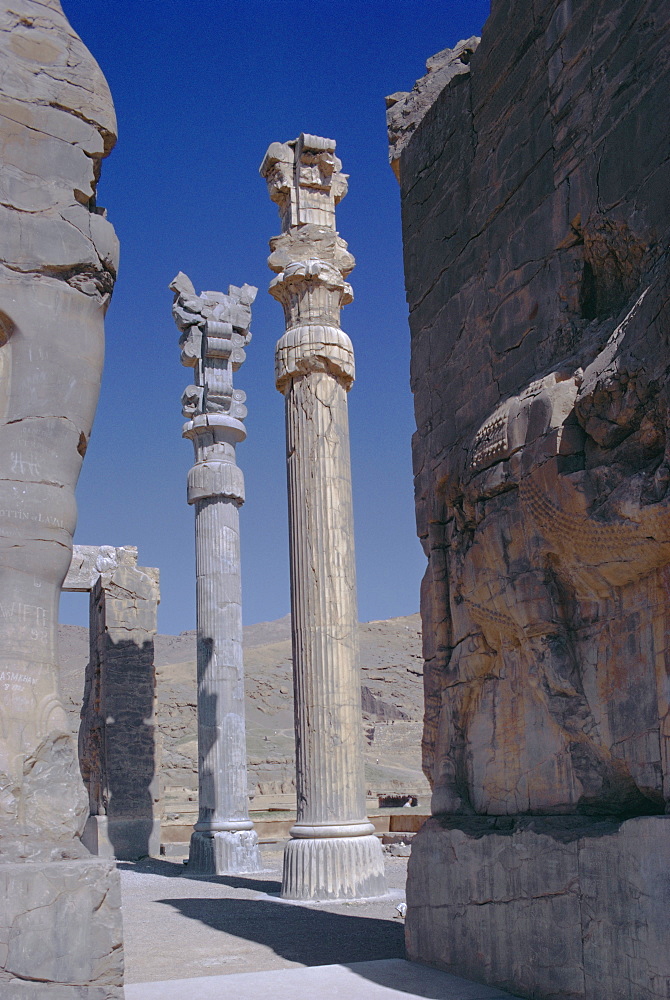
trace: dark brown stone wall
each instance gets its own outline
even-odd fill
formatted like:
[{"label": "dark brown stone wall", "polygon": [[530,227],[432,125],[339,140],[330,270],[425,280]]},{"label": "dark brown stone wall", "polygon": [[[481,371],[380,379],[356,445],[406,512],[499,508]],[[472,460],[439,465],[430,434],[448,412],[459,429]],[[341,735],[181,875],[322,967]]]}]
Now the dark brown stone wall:
[{"label": "dark brown stone wall", "polygon": [[426,769],[435,785],[437,811],[498,813],[586,811],[633,815],[663,811],[668,792],[667,668],[664,660],[670,551],[667,507],[668,339],[669,132],[667,128],[670,3],[657,1],[576,3],[548,1],[533,4],[496,2],[468,72],[452,79],[429,109],[400,157],[405,262],[412,338],[412,379],[418,427],[414,441],[418,528],[430,562],[422,599],[427,666]]},{"label": "dark brown stone wall", "polygon": [[429,563],[422,590],[426,702],[423,764],[433,786],[433,816],[414,840],[408,878],[407,940],[409,956],[541,1000],[654,1000],[670,996],[670,885],[661,873],[670,846],[670,494],[670,311],[669,307],[670,153],[670,4],[667,0],[493,1],[491,15],[463,70],[462,44],[432,62],[458,70],[437,95],[430,71],[411,94],[388,98],[392,159],[400,181],[417,431],[413,443],[418,529]]}]

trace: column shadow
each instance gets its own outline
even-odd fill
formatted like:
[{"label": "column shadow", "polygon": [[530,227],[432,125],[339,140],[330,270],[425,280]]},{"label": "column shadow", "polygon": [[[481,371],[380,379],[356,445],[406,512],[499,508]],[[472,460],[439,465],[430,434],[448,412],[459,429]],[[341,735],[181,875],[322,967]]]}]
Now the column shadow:
[{"label": "column shadow", "polygon": [[[308,966],[353,963],[405,957],[404,926],[401,921],[360,916],[260,900],[192,898],[168,899],[156,900],[177,910],[184,916],[230,935],[252,941],[270,948],[281,958]],[[254,887],[260,889],[261,883],[255,883]]]}]

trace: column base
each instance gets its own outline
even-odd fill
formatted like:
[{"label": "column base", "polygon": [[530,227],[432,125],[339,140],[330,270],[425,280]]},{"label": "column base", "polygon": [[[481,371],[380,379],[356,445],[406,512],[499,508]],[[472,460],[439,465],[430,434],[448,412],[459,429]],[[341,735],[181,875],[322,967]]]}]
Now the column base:
[{"label": "column base", "polygon": [[190,873],[221,875],[228,874],[250,874],[262,871],[262,864],[256,831],[252,829],[248,830],[211,832],[205,831],[195,831],[191,836],[188,867]]},{"label": "column base", "polygon": [[382,896],[387,892],[381,843],[375,835],[364,836],[304,838],[291,839],[285,847],[281,896],[288,899],[303,900],[321,900],[352,899]]}]

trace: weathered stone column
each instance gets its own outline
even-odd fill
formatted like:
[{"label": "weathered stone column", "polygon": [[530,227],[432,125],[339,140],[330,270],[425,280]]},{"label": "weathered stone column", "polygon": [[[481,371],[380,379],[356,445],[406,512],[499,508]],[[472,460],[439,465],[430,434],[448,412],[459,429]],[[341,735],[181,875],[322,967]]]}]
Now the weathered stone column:
[{"label": "weathered stone column", "polygon": [[282,896],[297,899],[337,899],[380,895],[386,891],[381,846],[366,815],[361,733],[362,729],[347,398],[355,374],[351,340],[339,327],[340,307],[353,299],[346,277],[356,262],[335,230],[335,206],[348,189],[332,140],[302,134],[295,142],[271,144],[261,167],[273,200],[278,203],[284,233],[271,241],[270,268],[277,273],[269,291],[285,308],[286,332],[276,347],[276,385],[286,398],[286,417],[296,744],[297,820],[285,851]]},{"label": "weathered stone column", "polygon": [[232,375],[245,360],[244,348],[250,340],[251,305],[258,290],[250,286],[229,286],[229,293],[204,292],[197,296],[189,279],[180,272],[170,286],[176,295],[172,313],[181,332],[182,363],[195,369],[195,385],[187,387],[182,398],[184,416],[188,418],[183,434],[194,442],[195,463],[188,476],[188,502],[195,506],[198,706],[199,816],[191,839],[189,868],[211,874],[254,872],[262,868],[257,839],[248,811],[242,639],[239,508],[244,501],[244,479],[236,463],[236,444],[246,438],[244,392],[233,389]]}]

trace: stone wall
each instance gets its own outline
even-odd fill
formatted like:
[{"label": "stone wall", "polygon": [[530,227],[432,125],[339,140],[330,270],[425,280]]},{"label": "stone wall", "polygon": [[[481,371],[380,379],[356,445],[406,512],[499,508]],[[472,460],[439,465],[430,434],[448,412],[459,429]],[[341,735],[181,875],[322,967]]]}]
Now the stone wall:
[{"label": "stone wall", "polygon": [[81,839],[94,855],[130,860],[159,852],[160,840],[159,776],[160,768],[160,741],[156,735],[156,683],[154,651],[159,595],[159,570],[137,566],[137,549],[132,546],[75,546],[69,571],[63,585],[63,591],[88,591],[90,596],[89,657],[85,677],[81,723],[78,734],[80,768],[88,791],[90,815]]},{"label": "stone wall", "polygon": [[[428,66],[447,80],[437,95],[427,79],[388,100],[392,158],[400,181],[417,431],[414,440],[418,530],[429,562],[422,593],[426,700],[424,766],[433,786],[433,823],[421,834],[410,866],[408,934],[410,953],[534,997],[665,997],[670,985],[668,922],[640,935],[618,917],[641,892],[658,900],[652,861],[630,860],[627,818],[664,814],[670,795],[670,714],[667,651],[670,587],[668,269],[670,135],[662,124],[670,95],[670,4],[661,0],[494,2],[480,42],[470,39]],[[591,818],[595,828],[585,835],[593,865],[575,875],[578,895],[611,900],[586,935],[571,983],[560,978],[561,948],[569,945],[568,923],[538,922],[523,902],[552,892],[549,875],[524,886],[522,874],[491,882],[461,930],[437,913],[454,895],[475,903],[473,876],[495,835],[469,816],[512,817],[519,857],[531,869],[547,846],[517,818],[528,814]],[[496,899],[507,906],[505,923],[518,931],[515,948],[490,915]],[[656,843],[670,837],[670,817],[651,820]],[[621,842],[619,891],[607,878]],[[586,945],[608,976],[587,971]],[[555,936],[540,977],[538,939],[547,944]],[[660,920],[659,906],[648,906],[637,922]],[[438,856],[451,870],[439,878],[429,870]],[[601,818],[616,824],[606,835],[597,829]],[[560,841],[561,821],[545,835]],[[475,969],[466,956],[469,949],[481,957]]]}]

